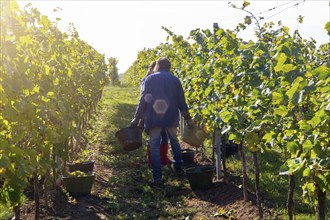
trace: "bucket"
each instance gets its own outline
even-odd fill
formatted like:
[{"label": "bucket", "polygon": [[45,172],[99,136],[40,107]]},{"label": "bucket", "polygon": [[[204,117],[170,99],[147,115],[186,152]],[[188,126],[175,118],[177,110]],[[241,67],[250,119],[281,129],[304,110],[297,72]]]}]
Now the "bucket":
[{"label": "bucket", "polygon": [[183,164],[185,166],[187,166],[193,163],[194,162],[195,150],[191,149],[187,148],[189,149],[182,149],[181,152]]},{"label": "bucket", "polygon": [[188,127],[190,126],[185,126],[183,132],[182,137],[182,141],[192,146],[193,146],[197,147],[202,145],[207,136],[207,135],[203,129],[198,126],[194,125],[196,126]]},{"label": "bucket", "polygon": [[62,176],[62,178],[64,185],[65,189],[73,196],[79,196],[86,195],[90,194],[95,178],[95,176],[93,173],[92,175],[80,176],[72,176],[74,177],[67,176],[69,177]]},{"label": "bucket", "polygon": [[139,127],[125,127],[116,132],[116,134],[115,134],[124,150],[128,151],[132,151],[137,149],[142,146],[142,129]]},{"label": "bucket", "polygon": [[193,189],[207,189],[211,187],[212,185],[214,173],[214,167],[212,166],[203,165],[201,166],[192,167],[185,169],[185,174],[186,172],[189,181],[190,187]]},{"label": "bucket", "polygon": [[94,161],[84,161],[86,162],[81,162],[77,163],[73,162],[68,162],[66,163],[68,167],[69,171],[69,172],[73,172],[78,170],[86,173],[91,172],[93,171],[94,167]]},{"label": "bucket", "polygon": [[226,157],[227,158],[228,158],[237,154],[238,150],[238,145],[236,144],[227,144],[223,146],[222,151],[223,149]]}]

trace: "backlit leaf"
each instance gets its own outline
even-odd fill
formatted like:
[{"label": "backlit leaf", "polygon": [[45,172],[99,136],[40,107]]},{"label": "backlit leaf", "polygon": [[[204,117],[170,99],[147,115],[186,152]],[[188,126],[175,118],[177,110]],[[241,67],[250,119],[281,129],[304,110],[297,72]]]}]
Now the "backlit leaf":
[{"label": "backlit leaf", "polygon": [[278,115],[283,117],[284,116],[287,114],[287,108],[286,107],[282,105],[282,106],[277,107],[279,108],[274,109],[274,113]]},{"label": "backlit leaf", "polygon": [[313,143],[308,139],[307,139],[303,142],[302,146],[303,144],[303,149],[305,153],[309,152],[313,147]]},{"label": "backlit leaf", "polygon": [[309,131],[311,128],[309,124],[308,125],[307,121],[303,120],[301,120],[297,123],[299,124],[299,128],[302,130]]},{"label": "backlit leaf", "polygon": [[273,92],[272,95],[272,100],[273,104],[280,104],[283,100],[283,95],[282,94],[277,92]]},{"label": "backlit leaf", "polygon": [[296,69],[296,66],[292,64],[285,64],[283,65],[281,70],[285,73],[287,73]]}]

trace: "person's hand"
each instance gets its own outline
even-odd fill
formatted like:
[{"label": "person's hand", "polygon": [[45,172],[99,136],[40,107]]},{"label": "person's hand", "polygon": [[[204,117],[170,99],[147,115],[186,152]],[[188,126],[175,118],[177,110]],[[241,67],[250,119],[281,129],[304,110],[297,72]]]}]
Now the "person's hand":
[{"label": "person's hand", "polygon": [[130,123],[130,127],[137,127],[138,123],[139,123],[139,119],[133,118],[131,122]]},{"label": "person's hand", "polygon": [[186,120],[186,123],[189,128],[191,128],[195,125],[194,121],[190,118]]}]

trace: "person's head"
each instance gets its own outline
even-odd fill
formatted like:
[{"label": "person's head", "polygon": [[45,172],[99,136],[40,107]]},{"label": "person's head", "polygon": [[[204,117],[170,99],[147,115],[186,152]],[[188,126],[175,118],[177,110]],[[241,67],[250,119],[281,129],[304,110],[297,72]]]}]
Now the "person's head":
[{"label": "person's head", "polygon": [[156,63],[156,65],[154,69],[155,72],[160,71],[165,71],[169,72],[171,68],[171,64],[170,62],[167,58],[163,57],[161,58],[159,58]]},{"label": "person's head", "polygon": [[153,73],[154,73],[154,69],[156,65],[156,61],[153,61],[149,66],[147,71],[147,75],[149,75]]}]

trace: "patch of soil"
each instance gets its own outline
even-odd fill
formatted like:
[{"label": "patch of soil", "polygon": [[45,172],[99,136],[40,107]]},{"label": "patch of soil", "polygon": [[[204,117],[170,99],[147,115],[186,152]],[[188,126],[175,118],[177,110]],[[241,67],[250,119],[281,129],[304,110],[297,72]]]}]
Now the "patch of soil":
[{"label": "patch of soil", "polygon": [[[106,190],[110,187],[108,179],[116,173],[112,168],[100,162],[96,158],[94,170],[97,174],[91,195],[73,198],[64,193],[60,187],[53,191],[48,196],[48,200],[50,204],[46,206],[44,198],[41,199],[40,219],[52,219],[73,220],[71,219],[84,220],[118,219],[109,204],[109,199],[105,195]],[[187,219],[250,219],[248,220],[258,219],[258,210],[255,204],[255,196],[250,193],[248,202],[243,201],[242,189],[238,187],[239,177],[228,176],[228,181],[218,180],[214,179],[212,187],[207,190],[193,190],[194,196],[185,198],[184,207],[198,210],[195,214]],[[25,205],[21,207],[21,217],[25,220],[30,220],[34,219],[34,202],[31,198]],[[269,219],[282,219],[274,214],[272,209],[266,207],[263,214]],[[196,153],[198,163],[203,164],[203,162],[206,164],[210,162],[202,159],[203,155]],[[186,189],[181,191],[175,192],[175,196],[183,196],[187,195]],[[102,147],[98,147],[98,155],[108,155],[109,153],[103,152]],[[157,219],[167,219],[165,216]]]}]

